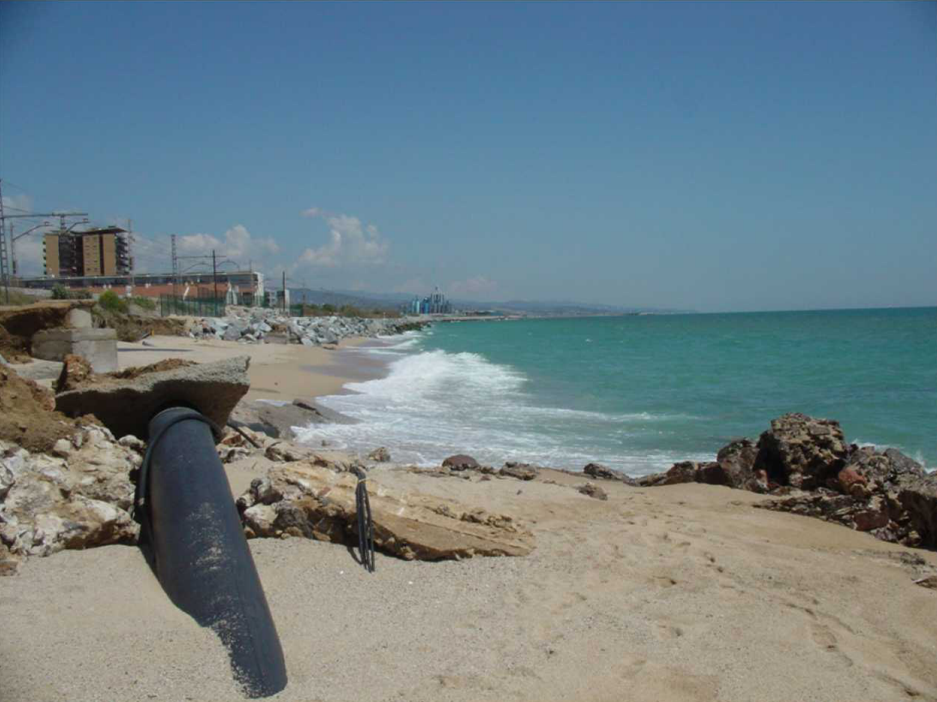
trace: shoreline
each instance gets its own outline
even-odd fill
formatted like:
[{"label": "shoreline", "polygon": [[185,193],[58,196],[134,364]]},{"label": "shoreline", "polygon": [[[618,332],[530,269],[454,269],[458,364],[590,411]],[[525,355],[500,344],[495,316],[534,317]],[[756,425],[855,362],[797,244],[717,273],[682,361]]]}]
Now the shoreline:
[{"label": "shoreline", "polygon": [[180,358],[202,363],[246,355],[252,359],[247,373],[252,384],[244,399],[250,401],[265,399],[291,402],[300,398],[313,398],[342,392],[346,383],[358,381],[360,373],[356,366],[345,362],[347,351],[370,340],[365,337],[344,338],[334,349],[280,344],[246,344],[217,340],[197,340],[185,337],[163,336],[151,336],[143,342],[118,342],[118,361],[121,370],[133,366],[147,365],[170,358]]},{"label": "shoreline", "polygon": [[[276,344],[245,344],[223,340],[168,336],[151,336],[145,342],[118,342],[118,359],[121,370],[131,366],[140,366],[171,358],[180,358],[202,363],[244,355],[252,357],[248,373],[252,386],[241,402],[253,405],[259,400],[288,404],[298,401],[314,401],[321,397],[358,394],[348,384],[386,378],[391,364],[404,355],[383,356],[366,353],[369,348],[379,349],[395,345],[395,341],[379,337],[348,337],[331,347]],[[611,467],[639,477],[667,470],[674,461],[666,461],[652,471],[636,471],[610,463]],[[550,466],[563,470],[581,471],[583,464],[603,459],[595,456],[584,456],[581,465],[556,465]],[[466,445],[451,445],[445,455],[472,452],[478,447]],[[689,452],[677,460],[706,460],[711,451]],[[861,446],[871,446],[879,450],[898,447],[866,441],[858,441]],[[362,455],[380,445],[385,445],[388,439],[382,439],[373,446],[361,447],[356,451]],[[937,474],[937,466],[930,466],[916,458],[930,474]],[[503,456],[500,460],[526,460],[521,456]],[[719,440],[724,443],[732,438],[727,436]],[[342,417],[341,413],[329,410],[332,414]]]},{"label": "shoreline", "polygon": [[[869,534],[801,515],[762,509],[773,496],[701,482],[647,486],[542,468],[532,478],[465,470],[414,470],[407,465],[367,460],[369,490],[435,500],[462,515],[457,524],[495,518],[530,536],[535,550],[522,556],[414,562],[377,552],[375,573],[366,573],[348,547],[282,532],[248,542],[285,654],[289,683],[275,700],[433,701],[610,702],[617,700],[692,702],[937,699],[937,634],[924,612],[934,607],[934,591],[917,584],[923,574],[937,573],[937,553],[878,540]],[[244,700],[232,678],[226,651],[215,634],[176,609],[160,587],[139,547],[111,545],[29,558],[16,576],[1,580],[0,614],[6,636],[0,638],[0,674],[6,700]],[[358,349],[381,340],[349,339],[335,349],[154,337],[146,344],[120,344],[121,368],[173,357],[203,362],[250,354],[251,402],[350,392],[342,386],[387,367]],[[223,463],[235,499],[285,463],[260,448]],[[295,464],[327,476],[331,464],[352,464],[356,458],[347,451],[306,447]],[[355,659],[367,660],[367,686]],[[288,441],[270,440],[283,451],[293,449]]]}]

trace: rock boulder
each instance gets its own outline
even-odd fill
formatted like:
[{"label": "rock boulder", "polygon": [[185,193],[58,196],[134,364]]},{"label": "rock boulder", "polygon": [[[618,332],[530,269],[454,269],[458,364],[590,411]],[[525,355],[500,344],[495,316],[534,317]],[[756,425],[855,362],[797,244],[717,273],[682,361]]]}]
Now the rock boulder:
[{"label": "rock boulder", "polygon": [[391,462],[391,455],[386,447],[380,447],[370,452],[367,457],[370,460],[378,462]]},{"label": "rock boulder", "polygon": [[539,473],[539,467],[525,463],[511,462],[506,462],[500,470],[498,474],[504,477],[510,477],[526,481],[535,479]]},{"label": "rock boulder", "polygon": [[828,479],[834,478],[845,465],[848,449],[839,423],[833,420],[817,419],[798,413],[786,415],[771,421],[771,428],[759,437],[756,465],[765,470],[770,481],[783,485],[809,490],[825,485]]},{"label": "rock boulder", "polygon": [[474,470],[479,468],[478,462],[470,456],[462,454],[450,456],[442,461],[442,466],[452,471]]},{"label": "rock boulder", "polygon": [[899,491],[898,498],[901,505],[906,511],[910,521],[920,536],[921,546],[932,549],[937,549],[937,475],[907,479]]},{"label": "rock boulder", "polygon": [[[454,502],[414,492],[404,493],[385,488],[379,482],[369,479],[368,488],[374,523],[374,541],[376,549],[410,560],[436,560],[484,556],[520,556],[528,554],[533,548],[532,536],[508,516],[492,514]],[[354,475],[303,461],[271,468],[267,478],[254,479],[249,490],[237,500],[248,535],[274,537],[285,534],[357,546],[355,494],[357,479]]]},{"label": "rock boulder", "polygon": [[597,479],[608,480],[614,480],[621,481],[629,485],[635,485],[636,481],[625,473],[611,469],[601,464],[595,463],[589,463],[583,469],[584,474]]}]

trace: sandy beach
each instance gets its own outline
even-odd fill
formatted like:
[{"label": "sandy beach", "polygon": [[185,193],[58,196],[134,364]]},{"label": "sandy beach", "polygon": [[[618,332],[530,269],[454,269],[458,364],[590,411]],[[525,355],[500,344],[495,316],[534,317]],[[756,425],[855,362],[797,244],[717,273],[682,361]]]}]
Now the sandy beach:
[{"label": "sandy beach", "polygon": [[[537,548],[526,557],[414,563],[378,554],[376,574],[365,573],[345,547],[299,538],[249,541],[285,652],[290,685],[273,700],[573,700],[578,701],[937,700],[937,592],[915,585],[914,579],[937,568],[937,553],[893,545],[830,523],[754,508],[765,496],[700,484],[642,488],[602,481],[609,500],[600,502],[570,488],[585,483],[583,477],[545,470],[533,481],[478,476],[430,478],[391,464],[372,469],[372,486],[416,491],[510,515],[533,533]],[[219,640],[169,603],[137,547],[110,546],[29,559],[17,576],[0,579],[0,700],[241,700]],[[251,345],[156,336],[149,345],[121,344],[120,365],[141,365],[172,356],[203,361],[250,353],[251,398],[290,399],[337,392],[345,382],[377,372],[352,360],[359,355],[298,346]],[[235,497],[267,470],[269,460],[252,457],[225,466]]]},{"label": "sandy beach", "polygon": [[118,347],[118,358],[121,369],[151,364],[169,358],[180,358],[202,363],[246,355],[251,357],[249,372],[251,386],[247,400],[264,399],[290,401],[300,397],[312,398],[341,392],[345,383],[380,375],[379,366],[340,352],[370,341],[366,339],[343,339],[334,350],[318,347],[278,344],[240,344],[218,340],[205,340],[171,336],[152,336],[144,342],[119,342]]}]

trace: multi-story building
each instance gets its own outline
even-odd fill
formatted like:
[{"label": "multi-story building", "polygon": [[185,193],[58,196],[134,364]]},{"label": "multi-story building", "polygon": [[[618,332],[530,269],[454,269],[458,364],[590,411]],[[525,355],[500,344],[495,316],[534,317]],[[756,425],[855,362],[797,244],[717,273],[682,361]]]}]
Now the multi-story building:
[{"label": "multi-story building", "polygon": [[290,298],[289,289],[284,290],[280,289],[265,290],[265,306],[272,308],[286,308],[290,306]]},{"label": "multi-story building", "polygon": [[406,311],[415,314],[447,314],[451,313],[451,303],[447,300],[445,295],[439,292],[437,287],[432,294],[421,299],[417,297],[407,306]]},{"label": "multi-story building", "polygon": [[125,275],[130,273],[131,267],[129,249],[126,237],[126,230],[116,227],[107,227],[78,232],[63,232],[48,234],[44,236],[44,272],[46,276],[59,277],[80,277]]}]

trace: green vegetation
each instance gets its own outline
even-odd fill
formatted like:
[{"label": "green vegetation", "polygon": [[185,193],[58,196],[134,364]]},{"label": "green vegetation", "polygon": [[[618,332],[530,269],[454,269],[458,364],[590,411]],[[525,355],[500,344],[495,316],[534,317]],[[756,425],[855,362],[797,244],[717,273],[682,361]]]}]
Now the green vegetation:
[{"label": "green vegetation", "polygon": [[398,312],[378,309],[363,309],[356,306],[347,304],[340,307],[328,303],[322,305],[310,304],[291,305],[290,313],[294,316],[312,317],[333,315],[345,317],[368,318],[396,318],[400,316]]},{"label": "green vegetation", "polygon": [[52,299],[58,300],[79,299],[91,299],[92,295],[89,291],[81,289],[70,289],[61,284],[56,284],[52,289]]},{"label": "green vegetation", "polygon": [[147,311],[155,311],[157,307],[156,302],[150,298],[139,296],[134,296],[129,299],[131,303]]},{"label": "green vegetation", "polygon": [[107,290],[99,296],[97,303],[102,309],[112,313],[118,313],[127,314],[129,305],[126,300],[123,299],[112,290]]},{"label": "green vegetation", "polygon": [[9,301],[7,301],[5,289],[0,288],[0,305],[21,306],[30,304],[38,301],[40,299],[12,289],[9,293]]}]

